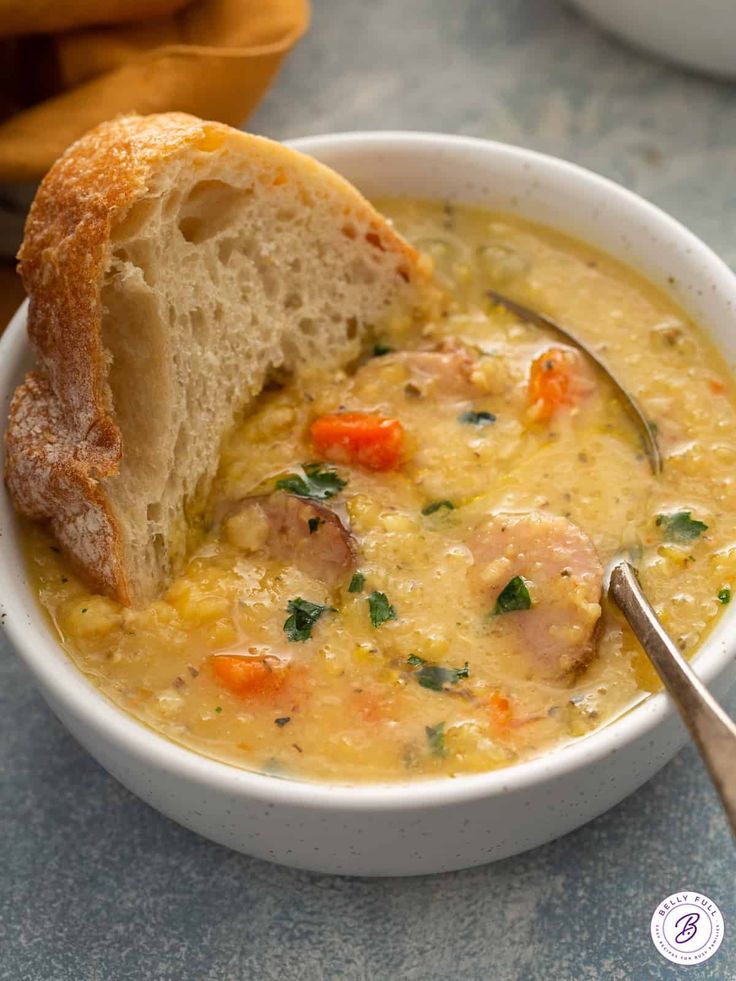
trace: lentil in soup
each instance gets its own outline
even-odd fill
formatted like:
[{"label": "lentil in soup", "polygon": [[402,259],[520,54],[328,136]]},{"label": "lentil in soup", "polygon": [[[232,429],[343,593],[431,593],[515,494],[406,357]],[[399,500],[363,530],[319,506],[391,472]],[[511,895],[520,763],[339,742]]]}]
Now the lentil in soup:
[{"label": "lentil in soup", "polygon": [[[491,770],[544,753],[611,721],[657,687],[656,676],[619,614],[601,598],[602,566],[623,547],[634,553],[646,593],[681,650],[691,655],[731,596],[736,568],[736,402],[726,367],[701,333],[672,301],[630,269],[580,242],[518,218],[424,201],[388,200],[378,204],[429,258],[449,299],[441,317],[418,326],[407,317],[381,327],[365,357],[348,371],[311,373],[265,390],[227,439],[211,500],[209,528],[187,567],[161,599],[137,611],[88,593],[41,530],[29,529],[29,553],[41,597],[73,662],[114,702],[172,740],[221,761],[288,777],[346,782],[390,781]],[[492,286],[570,326],[610,364],[656,425],[665,468],[653,476],[635,429],[615,392],[579,351],[490,303],[486,291]]]}]

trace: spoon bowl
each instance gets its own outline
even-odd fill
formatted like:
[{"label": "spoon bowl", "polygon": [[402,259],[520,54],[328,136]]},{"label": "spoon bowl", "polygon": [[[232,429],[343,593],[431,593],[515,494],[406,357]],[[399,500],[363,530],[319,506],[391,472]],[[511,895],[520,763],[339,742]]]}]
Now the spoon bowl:
[{"label": "spoon bowl", "polygon": [[494,290],[490,289],[486,291],[490,299],[524,321],[534,324],[544,330],[555,333],[582,351],[611,384],[638,430],[653,473],[657,475],[661,473],[663,465],[655,430],[636,398],[619,380],[613,372],[594,350],[575,333],[547,316],[529,308]]}]

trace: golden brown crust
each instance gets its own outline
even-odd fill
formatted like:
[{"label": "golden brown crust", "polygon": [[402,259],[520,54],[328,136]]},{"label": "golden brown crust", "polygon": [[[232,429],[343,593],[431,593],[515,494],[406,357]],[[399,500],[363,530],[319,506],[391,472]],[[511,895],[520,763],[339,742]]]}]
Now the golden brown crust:
[{"label": "golden brown crust", "polygon": [[[135,586],[127,577],[121,532],[101,481],[118,473],[123,451],[121,435],[113,417],[101,333],[101,288],[111,249],[110,239],[113,226],[145,191],[157,169],[169,158],[192,148],[211,152],[227,142],[243,142],[242,153],[255,144],[278,157],[275,144],[181,113],[125,117],[100,125],[68,149],[43,180],[29,214],[18,266],[29,298],[28,332],[41,369],[29,375],[14,396],[6,440],[6,479],[17,510],[33,519],[48,522],[63,547],[93,587],[128,605],[134,600]],[[364,201],[364,217],[377,232],[375,244],[404,256],[402,275],[422,280],[417,254]],[[312,162],[312,166],[349,196],[351,205],[360,207],[362,200],[348,183]]]},{"label": "golden brown crust", "polygon": [[184,114],[174,113],[150,117],[127,116],[99,126],[67,150],[42,182],[29,214],[19,258],[19,270],[30,299],[28,326],[30,340],[51,382],[52,390],[71,414],[80,438],[92,436],[103,448],[115,440],[107,410],[100,324],[100,285],[108,257],[110,232],[115,219],[145,190],[147,178],[153,165],[207,135],[207,125]]},{"label": "golden brown crust", "polygon": [[97,591],[113,595],[125,604],[131,601],[130,590],[125,577],[120,532],[99,484],[99,478],[115,473],[121,455],[119,441],[113,453],[102,451],[93,444],[77,440],[69,431],[66,414],[51,390],[47,377],[38,372],[31,372],[13,395],[6,438],[6,480],[16,508],[31,519],[48,523],[51,531],[73,561],[76,571]]},{"label": "golden brown crust", "polygon": [[207,125],[184,113],[147,117],[128,116],[100,126],[71,147],[56,163],[40,186],[29,215],[19,256],[19,270],[29,297],[28,333],[42,372],[30,374],[13,399],[6,441],[6,478],[18,511],[35,519],[47,521],[58,539],[92,587],[130,604],[133,591],[125,573],[122,542],[115,517],[99,481],[117,473],[122,453],[120,433],[110,413],[100,326],[100,289],[109,253],[110,230],[115,220],[143,191],[152,165],[207,135]]}]

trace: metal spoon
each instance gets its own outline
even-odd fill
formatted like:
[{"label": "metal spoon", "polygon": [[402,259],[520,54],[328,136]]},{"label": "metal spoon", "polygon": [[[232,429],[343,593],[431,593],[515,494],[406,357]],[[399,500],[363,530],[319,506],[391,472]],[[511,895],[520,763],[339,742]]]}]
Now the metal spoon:
[{"label": "metal spoon", "polygon": [[637,400],[623,385],[595,352],[574,334],[553,320],[491,289],[487,289],[485,294],[493,301],[521,319],[558,334],[581,350],[607,378],[621,398],[625,407],[641,434],[644,448],[654,474],[658,475],[662,470],[662,461],[654,429]]},{"label": "metal spoon", "polygon": [[622,612],[655,668],[693,738],[705,763],[734,833],[736,836],[736,725],[716,702],[667,634],[641,589],[635,568],[619,554],[609,564],[606,574],[608,593]]},{"label": "metal spoon", "polygon": [[[706,765],[734,833],[736,835],[736,725],[712,697],[667,634],[641,589],[634,567],[623,556],[616,556],[609,564],[606,573],[608,593],[621,610],[658,673],[688,728]],[[602,360],[578,337],[551,319],[489,288],[486,295],[521,319],[558,334],[584,352],[607,378],[621,397],[631,417],[639,429],[653,473],[657,476],[662,470],[662,460],[654,430],[635,397],[625,388]]]}]

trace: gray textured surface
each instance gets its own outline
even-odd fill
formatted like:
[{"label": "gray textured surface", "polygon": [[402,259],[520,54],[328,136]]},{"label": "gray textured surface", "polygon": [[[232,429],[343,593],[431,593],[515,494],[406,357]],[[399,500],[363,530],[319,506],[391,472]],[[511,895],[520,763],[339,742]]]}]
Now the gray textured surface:
[{"label": "gray textured surface", "polygon": [[[736,978],[736,852],[696,755],[689,748],[638,794],[575,834],[523,856],[477,870],[415,880],[375,881],[330,878],[290,871],[230,853],[178,827],[132,798],[81,751],[45,708],[26,674],[0,640],[0,980],[82,981],[224,979],[499,979],[581,981],[585,979]],[[314,25],[250,126],[278,138],[345,129],[407,128],[466,133],[505,140],[556,153],[614,177],[679,216],[732,263],[736,261],[736,182],[736,90],[653,63],[608,39],[550,0],[315,0]],[[656,954],[648,936],[652,907],[667,894],[683,888],[702,890],[719,903],[726,919],[726,941],[717,955],[700,968],[675,968]]]}]

